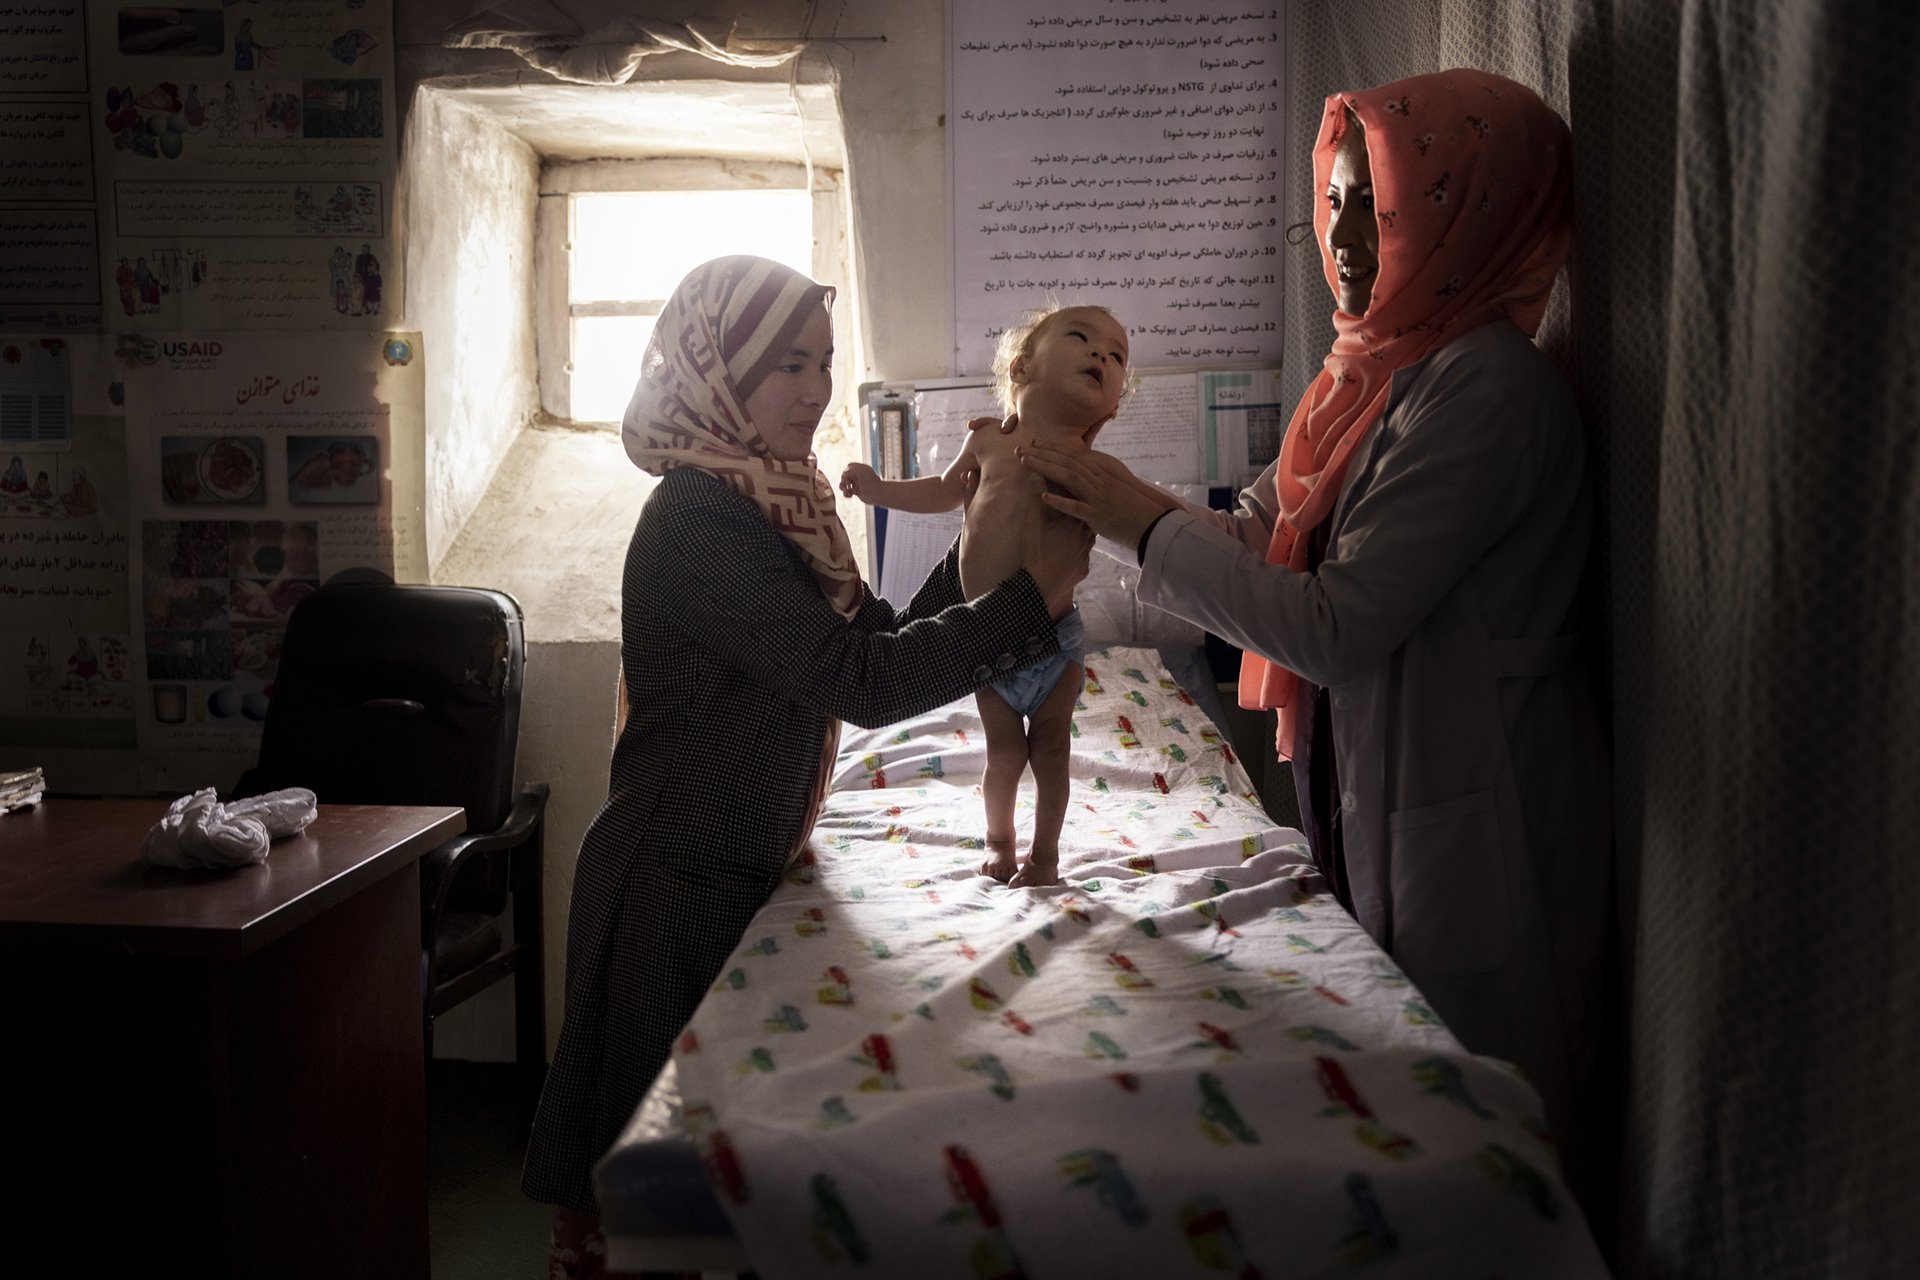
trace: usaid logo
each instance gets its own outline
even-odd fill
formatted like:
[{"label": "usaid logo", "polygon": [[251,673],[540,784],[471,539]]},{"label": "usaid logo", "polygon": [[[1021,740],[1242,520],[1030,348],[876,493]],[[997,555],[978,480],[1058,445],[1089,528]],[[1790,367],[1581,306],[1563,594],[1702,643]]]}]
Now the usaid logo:
[{"label": "usaid logo", "polygon": [[219,356],[222,352],[222,345],[216,341],[166,341],[161,344],[161,354],[172,360],[203,359],[210,360]]},{"label": "usaid logo", "polygon": [[216,341],[181,341],[171,340],[160,342],[148,337],[139,337],[133,353],[141,365],[154,365],[164,356],[178,367],[186,365],[203,368],[208,367],[223,351],[222,344]]},{"label": "usaid logo", "polygon": [[148,353],[157,350],[157,357],[163,357],[173,372],[205,371],[213,368],[223,349],[221,342],[208,340],[163,340],[156,343],[149,339],[142,339],[140,353],[143,363],[154,363],[156,358]]}]

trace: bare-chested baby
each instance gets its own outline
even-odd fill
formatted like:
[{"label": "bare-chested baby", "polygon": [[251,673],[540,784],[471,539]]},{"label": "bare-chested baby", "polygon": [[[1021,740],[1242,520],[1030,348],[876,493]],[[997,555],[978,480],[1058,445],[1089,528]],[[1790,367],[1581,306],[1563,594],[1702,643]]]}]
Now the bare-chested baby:
[{"label": "bare-chested baby", "polygon": [[[850,464],[840,478],[841,493],[884,508],[926,513],[965,508],[959,563],[962,590],[972,600],[1021,568],[1024,542],[1031,534],[1083,541],[1085,527],[1041,501],[1046,482],[1020,461],[1019,450],[1038,439],[1058,448],[1086,448],[1116,412],[1127,387],[1129,337],[1104,307],[1076,306],[1032,313],[1026,323],[1002,334],[994,374],[1002,408],[1018,416],[1014,431],[976,430],[941,476],[885,481],[864,463]],[[1082,680],[1083,626],[1077,606],[1056,624],[1060,653],[1000,677],[976,692],[989,754],[984,783],[988,856],[981,873],[1019,887],[1058,884],[1059,837],[1068,803],[1071,717]],[[1020,779],[1031,764],[1036,792],[1033,838],[1024,866],[1018,861],[1013,813]]]}]

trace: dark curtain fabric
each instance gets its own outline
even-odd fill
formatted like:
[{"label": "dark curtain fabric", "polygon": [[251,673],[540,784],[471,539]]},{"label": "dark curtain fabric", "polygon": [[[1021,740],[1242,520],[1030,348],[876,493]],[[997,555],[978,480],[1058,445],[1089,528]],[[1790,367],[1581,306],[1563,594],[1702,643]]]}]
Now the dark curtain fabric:
[{"label": "dark curtain fabric", "polygon": [[[1593,609],[1614,733],[1623,1011],[1618,1097],[1594,1100],[1621,1116],[1619,1202],[1595,1205],[1595,1227],[1624,1277],[1842,1277],[1920,1274],[1920,950],[1907,941],[1920,910],[1920,251],[1913,228],[1920,191],[1920,9],[1904,0],[1569,0],[1309,0],[1292,7],[1290,135],[1299,176],[1324,94],[1454,65],[1477,65],[1531,84],[1569,120],[1576,146],[1579,231],[1567,279],[1540,337],[1574,382],[1590,430],[1601,514]],[[1297,251],[1287,297],[1292,387],[1303,388],[1331,339],[1327,293],[1310,243]],[[1291,218],[1309,217],[1307,179],[1297,179]]]}]

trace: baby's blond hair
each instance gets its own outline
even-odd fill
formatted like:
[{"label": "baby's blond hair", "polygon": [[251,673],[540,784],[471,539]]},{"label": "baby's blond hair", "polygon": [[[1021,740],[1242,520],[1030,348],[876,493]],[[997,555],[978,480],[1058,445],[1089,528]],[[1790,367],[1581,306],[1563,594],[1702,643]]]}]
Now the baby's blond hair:
[{"label": "baby's blond hair", "polygon": [[[1093,304],[1063,305],[1049,300],[1048,305],[1028,310],[1019,323],[1002,332],[997,341],[992,370],[994,391],[1003,414],[1011,414],[1016,408],[1011,366],[1019,358],[1030,357],[1045,325],[1066,310],[1087,310],[1099,312],[1120,323],[1108,308]],[[1122,403],[1131,394],[1133,387],[1130,378],[1122,397]]]}]

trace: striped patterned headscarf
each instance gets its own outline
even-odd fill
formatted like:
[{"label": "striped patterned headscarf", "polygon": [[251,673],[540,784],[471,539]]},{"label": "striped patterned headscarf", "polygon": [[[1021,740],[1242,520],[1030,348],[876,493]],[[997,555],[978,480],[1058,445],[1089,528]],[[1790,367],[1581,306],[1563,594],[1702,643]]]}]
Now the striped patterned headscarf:
[{"label": "striped patterned headscarf", "polygon": [[803,553],[824,594],[840,614],[852,618],[863,598],[863,587],[831,489],[814,460],[791,462],[772,457],[758,428],[748,419],[744,403],[786,353],[815,308],[829,304],[833,291],[780,264],[752,256],[730,256],[697,266],[678,286],[662,312],[642,359],[642,371],[622,424],[623,443],[636,466],[656,476],[681,466],[702,469],[760,507],[770,523]]}]

